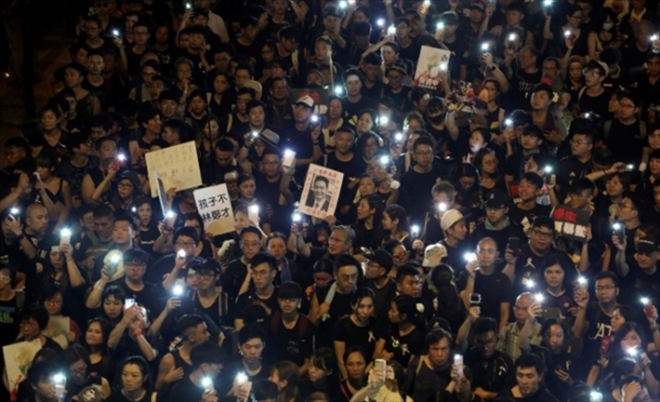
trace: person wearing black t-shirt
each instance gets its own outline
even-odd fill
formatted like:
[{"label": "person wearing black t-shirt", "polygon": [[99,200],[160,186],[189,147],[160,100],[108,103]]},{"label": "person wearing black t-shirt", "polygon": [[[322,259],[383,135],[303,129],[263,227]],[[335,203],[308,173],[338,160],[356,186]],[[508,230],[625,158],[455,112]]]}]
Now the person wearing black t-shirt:
[{"label": "person wearing black t-shirt", "polygon": [[368,99],[380,99],[384,86],[379,77],[381,73],[381,68],[382,60],[380,56],[374,53],[370,53],[363,59],[363,63],[361,70],[364,76],[364,81],[362,84],[361,91],[362,95]]},{"label": "person wearing black t-shirt", "polygon": [[[261,172],[254,172],[256,183],[256,187],[255,196],[266,211],[266,215],[262,222],[270,226],[270,232],[286,232],[290,228],[291,222],[290,218],[293,212],[293,203],[298,196],[298,191],[296,185],[291,179],[291,174],[282,173],[281,155],[277,149],[268,147],[264,151],[261,158],[261,163],[262,167]],[[284,184],[288,182],[288,186]]]},{"label": "person wearing black t-shirt", "polygon": [[[660,271],[657,264],[660,259],[660,247],[654,236],[647,236],[637,241],[636,250],[633,261],[628,263],[625,258],[621,258],[624,253],[617,253],[617,271],[621,279],[621,283],[622,295],[621,300],[623,304],[634,305],[638,303],[640,297],[644,297],[649,298],[651,305],[660,305]],[[621,250],[625,249],[625,242],[617,242],[614,244]]]},{"label": "person wearing black t-shirt", "polygon": [[543,73],[537,66],[538,50],[531,46],[525,46],[519,52],[514,64],[513,58],[516,53],[511,54],[509,51],[505,52],[505,62],[508,67],[507,74],[510,84],[506,92],[508,99],[505,109],[508,110],[523,109],[527,109],[529,102],[526,98],[526,94],[531,91],[534,86],[541,81]]},{"label": "person wearing black t-shirt", "polygon": [[506,158],[505,169],[505,179],[507,183],[515,180],[519,180],[524,171],[524,167],[531,154],[540,152],[540,148],[543,143],[543,131],[537,125],[529,125],[523,128],[520,142],[520,146],[514,152]]},{"label": "person wearing black t-shirt", "polygon": [[240,20],[240,35],[233,39],[231,43],[236,50],[236,54],[242,55],[249,58],[253,63],[261,59],[260,50],[260,46],[256,41],[259,30],[259,22],[257,18],[251,15],[244,15]]},{"label": "person wearing black t-shirt", "polygon": [[592,60],[586,65],[584,75],[585,86],[578,94],[578,110],[580,114],[591,113],[597,115],[598,121],[603,121],[608,115],[608,106],[611,95],[603,88],[602,84],[608,73],[608,67],[602,62]]},{"label": "person wearing black t-shirt", "polygon": [[[250,259],[250,268],[241,286],[236,303],[234,322],[234,328],[241,329],[244,324],[242,313],[247,306],[253,304],[258,304],[264,307],[267,315],[271,316],[275,311],[279,310],[278,295],[278,289],[273,283],[277,274],[277,262],[275,258],[268,254],[264,253],[259,253]],[[250,288],[250,283],[254,283],[254,288]]]},{"label": "person wearing black t-shirt", "polygon": [[459,276],[457,285],[466,310],[471,307],[472,294],[481,294],[481,316],[494,318],[499,324],[499,328],[505,327],[509,321],[510,309],[510,296],[511,292],[510,281],[502,272],[496,271],[496,262],[499,256],[495,241],[490,238],[484,238],[479,243],[477,249],[477,260],[468,262],[465,269]]},{"label": "person wearing black t-shirt", "polygon": [[374,108],[373,101],[362,94],[362,78],[360,72],[356,68],[345,72],[343,76],[346,95],[342,100],[342,104],[346,121],[355,125],[357,124],[358,116],[361,111]]},{"label": "person wearing black t-shirt", "polygon": [[490,237],[496,241],[499,255],[504,255],[509,237],[515,237],[522,239],[526,237],[520,224],[514,221],[507,215],[509,211],[509,206],[511,202],[510,198],[502,189],[495,189],[487,193],[485,200],[486,214],[486,220],[480,223],[474,228],[468,241],[471,247],[475,246],[477,241],[485,237]]},{"label": "person wearing black t-shirt", "polygon": [[612,152],[616,161],[628,164],[639,164],[642,159],[642,151],[647,142],[647,130],[646,123],[637,118],[639,108],[641,105],[641,99],[636,95],[626,91],[621,97],[618,118],[605,122],[604,129],[604,139],[607,146]]},{"label": "person wearing black t-shirt", "polygon": [[559,161],[556,171],[557,184],[565,191],[575,180],[586,177],[593,169],[593,163],[592,152],[596,135],[595,131],[591,126],[575,124],[571,126],[576,128],[573,135],[569,140],[571,155],[565,157]]},{"label": "person wearing black t-shirt", "polygon": [[201,401],[203,393],[211,387],[206,383],[208,377],[212,382],[210,385],[217,390],[217,379],[226,361],[225,354],[221,347],[210,341],[206,341],[194,346],[190,352],[190,359],[193,369],[191,373],[185,376],[179,381],[175,383],[165,397],[165,401],[170,402],[193,401]]},{"label": "person wearing black t-shirt", "polygon": [[541,358],[534,354],[525,354],[518,358],[515,364],[515,376],[517,384],[511,388],[504,390],[497,395],[497,397],[508,398],[512,398],[516,401],[525,402],[558,402],[554,395],[547,390],[543,382],[545,371],[545,366]]},{"label": "person wearing black t-shirt", "polygon": [[537,216],[549,216],[551,211],[551,206],[539,205],[537,202],[537,197],[540,193],[543,187],[543,179],[538,174],[531,172],[527,172],[521,178],[519,186],[519,195],[520,201],[511,208],[509,212],[509,216],[512,221],[522,226],[522,228],[526,233]]},{"label": "person wearing black t-shirt", "polygon": [[462,267],[465,263],[465,254],[469,249],[466,240],[468,234],[467,223],[463,214],[458,209],[451,209],[443,213],[440,223],[441,228],[444,234],[444,239],[438,243],[445,248],[447,255],[445,258],[446,263],[454,269],[458,276]]},{"label": "person wearing black t-shirt", "polygon": [[227,293],[232,298],[238,297],[240,289],[248,273],[248,266],[251,260],[261,251],[262,245],[262,232],[256,227],[252,226],[248,226],[241,231],[240,236],[240,243],[241,251],[243,255],[239,258],[230,262],[221,278],[223,291]]},{"label": "person wearing black t-shirt", "polygon": [[301,373],[307,373],[309,358],[313,351],[313,344],[315,333],[315,327],[308,318],[299,312],[298,305],[302,302],[303,292],[299,284],[292,282],[283,282],[279,288],[277,297],[279,310],[272,314],[269,324],[269,338],[268,342],[270,353],[270,361],[273,363],[284,360],[293,362],[299,367]]}]

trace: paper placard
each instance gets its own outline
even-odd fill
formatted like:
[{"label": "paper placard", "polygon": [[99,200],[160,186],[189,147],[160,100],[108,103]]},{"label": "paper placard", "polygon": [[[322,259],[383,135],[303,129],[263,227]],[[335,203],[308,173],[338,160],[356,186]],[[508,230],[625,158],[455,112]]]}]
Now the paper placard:
[{"label": "paper placard", "polygon": [[196,190],[193,193],[198,211],[203,220],[205,232],[209,232],[215,236],[220,235],[234,231],[234,215],[228,191],[226,184],[221,184]]},{"label": "paper placard", "polygon": [[563,205],[559,205],[554,208],[551,215],[555,223],[555,231],[560,236],[579,241],[583,241],[587,238],[587,233],[590,221],[590,214],[586,211],[576,209]]},{"label": "paper placard", "polygon": [[9,388],[10,394],[17,392],[18,384],[27,378],[27,372],[36,354],[42,347],[40,339],[36,339],[30,342],[25,341],[3,346],[4,359],[7,376],[9,383]]},{"label": "paper placard", "polygon": [[343,178],[343,173],[317,165],[311,164],[308,171],[305,182],[300,201],[299,212],[322,219],[329,215],[334,215],[341,189]]},{"label": "paper placard", "polygon": [[154,197],[158,196],[156,171],[162,179],[165,191],[171,188],[175,188],[179,191],[195,188],[202,185],[202,180],[195,141],[191,141],[182,144],[151,152],[145,154],[148,176],[150,183],[151,196]]},{"label": "paper placard", "polygon": [[422,46],[418,59],[413,85],[422,88],[432,90],[437,90],[442,80],[443,74],[448,74],[448,65],[451,55],[450,51],[429,46]]}]

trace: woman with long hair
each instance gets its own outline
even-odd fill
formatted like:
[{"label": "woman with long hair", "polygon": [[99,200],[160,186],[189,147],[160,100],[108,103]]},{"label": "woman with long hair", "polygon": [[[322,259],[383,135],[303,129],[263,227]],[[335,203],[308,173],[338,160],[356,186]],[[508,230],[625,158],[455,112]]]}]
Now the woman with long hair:
[{"label": "woman with long hair", "polygon": [[376,330],[376,320],[373,318],[375,305],[375,296],[374,291],[369,288],[363,287],[359,287],[351,297],[351,307],[353,312],[348,316],[341,318],[337,323],[335,327],[334,338],[334,347],[337,358],[339,368],[342,378],[347,378],[347,373],[344,358],[348,345],[360,347],[364,352],[368,361],[373,357],[377,339],[374,335]]},{"label": "woman with long hair", "polygon": [[298,384],[300,380],[299,367],[295,364],[289,361],[280,361],[275,363],[271,366],[271,370],[269,380],[275,383],[278,387],[279,393],[278,402],[297,402],[301,399]]},{"label": "woman with long hair", "polygon": [[433,316],[445,319],[449,323],[452,334],[456,334],[463,323],[465,319],[466,313],[463,303],[458,292],[454,278],[455,278],[454,271],[449,265],[441,264],[432,268],[430,280],[435,294],[435,298],[433,303],[435,312]]},{"label": "woman with long hair", "polygon": [[[48,326],[43,330],[43,334],[57,342],[65,349],[71,344],[75,343],[80,335],[81,331],[74,319],[68,316],[65,304],[65,294],[62,286],[58,283],[50,283],[42,293],[42,303],[49,315]],[[68,322],[68,327],[62,327],[67,324]]]},{"label": "woman with long hair", "polygon": [[316,392],[322,392],[329,396],[330,401],[339,401],[344,400],[339,391],[339,371],[335,354],[331,349],[325,347],[321,347],[314,352],[310,358],[308,376],[302,379],[299,387],[302,398],[306,398]]},{"label": "woman with long hair", "polygon": [[382,227],[384,204],[381,197],[376,194],[362,197],[358,203],[357,210],[357,219],[353,226],[356,236],[355,247],[363,247],[374,250],[380,246],[383,237],[381,227]]},{"label": "woman with long hair", "polygon": [[89,370],[90,374],[105,378],[112,384],[113,383],[115,367],[111,366],[111,357],[108,350],[107,343],[111,328],[108,320],[102,317],[96,317],[88,322],[86,331],[83,338],[82,343],[89,355]]},{"label": "woman with long hair", "polygon": [[407,367],[412,357],[421,355],[425,342],[425,331],[426,323],[423,314],[419,311],[420,307],[412,296],[402,294],[395,297],[391,303],[388,313],[389,325],[389,334],[380,337],[376,345],[375,356],[387,360],[392,359],[405,367]]},{"label": "woman with long hair", "polygon": [[140,196],[135,198],[130,209],[136,222],[136,237],[135,241],[138,246],[150,254],[154,257],[159,255],[152,249],[155,242],[161,235],[161,234],[158,228],[158,220],[155,219],[153,207],[150,199],[145,196]]},{"label": "woman with long hair", "polygon": [[68,372],[66,384],[66,390],[68,395],[77,395],[79,391],[88,386],[95,385],[101,387],[105,398],[110,395],[110,386],[108,382],[105,378],[94,375],[90,373],[89,368],[90,364],[89,355],[83,346],[75,344],[64,351],[63,358],[63,364]]},{"label": "woman with long hair", "polygon": [[395,204],[389,206],[383,211],[382,228],[386,233],[384,237],[384,241],[391,240],[396,240],[402,242],[405,248],[409,250],[412,249],[412,240],[410,236],[410,229],[408,223],[406,210],[402,206]]},{"label": "woman with long hair", "polygon": [[477,152],[474,158],[474,162],[473,163],[479,172],[480,181],[479,184],[486,192],[498,188],[507,191],[506,185],[504,181],[504,177],[499,170],[498,165],[498,161],[495,150],[488,147],[484,147]]},{"label": "woman with long hair", "polygon": [[334,150],[335,144],[335,139],[334,137],[336,130],[345,125],[343,117],[344,111],[343,105],[341,99],[337,96],[333,95],[329,97],[328,104],[328,109],[326,114],[324,123],[321,130],[324,137],[325,153],[329,153]]},{"label": "woman with long hair", "polygon": [[271,232],[266,239],[266,250],[277,260],[278,270],[274,283],[278,285],[283,282],[294,281],[304,286],[310,283],[310,276],[302,272],[298,267],[296,262],[286,256],[287,252],[286,246],[288,238],[284,233],[278,232]]},{"label": "woman with long hair", "polygon": [[212,89],[208,100],[209,106],[213,114],[217,116],[225,116],[231,113],[233,104],[236,102],[236,91],[234,87],[234,78],[230,72],[216,71],[212,79]]}]

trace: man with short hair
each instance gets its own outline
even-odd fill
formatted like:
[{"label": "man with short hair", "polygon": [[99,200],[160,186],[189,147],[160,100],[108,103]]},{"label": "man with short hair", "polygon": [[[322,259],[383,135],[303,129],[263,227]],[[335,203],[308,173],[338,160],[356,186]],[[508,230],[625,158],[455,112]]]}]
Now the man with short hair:
[{"label": "man with short hair", "polygon": [[278,271],[277,262],[274,257],[264,252],[260,252],[250,259],[249,270],[239,290],[239,294],[236,300],[236,304],[234,322],[234,328],[239,331],[244,325],[243,316],[243,312],[246,307],[251,304],[258,304],[263,307],[267,315],[271,316],[273,312],[279,309],[278,298],[278,287],[273,284]]},{"label": "man with short hair", "polygon": [[365,273],[365,279],[367,279],[367,287],[371,288],[374,292],[375,297],[374,302],[374,309],[376,313],[376,317],[382,317],[386,316],[390,306],[390,303],[396,294],[397,289],[397,284],[390,275],[393,264],[393,260],[391,254],[384,250],[376,250],[365,255],[367,262]]},{"label": "man with short hair", "polygon": [[624,92],[619,101],[620,105],[618,118],[613,120],[609,120],[605,122],[603,130],[605,144],[613,153],[616,161],[637,166],[642,160],[642,151],[647,143],[647,127],[645,122],[637,118],[640,106],[642,106],[640,97],[630,92]]},{"label": "man with short hair", "polygon": [[296,167],[295,174],[296,179],[300,182],[304,182],[307,172],[308,166],[318,160],[322,155],[322,149],[324,149],[324,136],[321,135],[320,126],[317,121],[312,119],[315,103],[314,99],[307,95],[303,95],[297,100],[293,106],[293,119],[280,135],[281,139],[280,143],[282,148],[288,148],[296,153],[295,163]]},{"label": "man with short hair", "polygon": [[181,345],[176,349],[164,355],[159,363],[157,379],[154,386],[156,391],[163,393],[183,378],[186,372],[192,371],[191,352],[194,346],[206,341],[209,339],[209,333],[205,321],[201,316],[194,314],[186,314],[179,319],[177,324],[178,332],[183,340]]},{"label": "man with short hair", "polygon": [[480,299],[481,316],[494,318],[499,324],[500,329],[505,327],[508,322],[510,311],[510,297],[511,287],[509,279],[501,272],[496,269],[496,263],[499,255],[495,241],[490,237],[482,238],[477,247],[476,260],[467,261],[464,271],[459,274],[457,286],[461,298],[466,309],[470,308],[473,304],[472,300]]},{"label": "man with short hair", "polygon": [[360,112],[366,109],[374,108],[373,101],[362,94],[362,76],[358,69],[350,69],[344,73],[343,78],[346,95],[341,100],[346,121],[351,122],[357,122]]},{"label": "man with short hair", "polygon": [[573,135],[570,139],[570,149],[571,155],[565,157],[559,161],[556,171],[557,184],[564,190],[575,180],[585,177],[592,172],[593,168],[592,150],[594,149],[597,134],[595,128],[588,122],[584,120],[578,120],[572,125]]},{"label": "man with short hair", "polygon": [[501,392],[496,396],[504,398],[513,398],[517,400],[523,400],[527,402],[559,402],[544,386],[543,381],[545,370],[545,363],[536,354],[527,354],[520,357],[515,364],[515,377],[517,385]]},{"label": "man with short hair", "polygon": [[337,258],[334,275],[335,281],[333,284],[317,291],[312,297],[309,318],[318,327],[318,331],[316,347],[327,346],[332,348],[333,342],[333,334],[336,323],[343,317],[352,313],[351,301],[352,295],[356,289],[360,276],[361,265],[353,256],[347,255],[342,255]]},{"label": "man with short hair", "polygon": [[543,178],[537,174],[532,172],[528,172],[523,174],[518,186],[518,197],[520,200],[509,210],[509,216],[513,222],[520,224],[525,234],[529,231],[531,224],[537,216],[549,216],[551,211],[551,207],[547,205],[539,205],[536,198],[541,195],[544,184]]},{"label": "man with short hair", "polygon": [[543,338],[541,331],[541,324],[536,320],[536,316],[540,315],[542,310],[541,303],[535,299],[536,295],[533,295],[529,292],[524,292],[516,297],[514,308],[514,317],[515,321],[507,324],[504,328],[500,328],[498,345],[497,349],[506,354],[514,361],[520,356],[524,350],[529,350],[531,345],[539,346]]},{"label": "man with short hair", "polygon": [[513,377],[513,360],[506,354],[497,348],[498,338],[498,323],[493,318],[487,317],[478,317],[471,326],[471,333],[474,338],[474,345],[465,353],[464,360],[465,367],[470,369],[472,376],[471,384],[474,390],[475,395],[483,399],[494,399],[497,395],[497,393],[512,385]]},{"label": "man with short hair", "polygon": [[618,250],[615,259],[617,271],[621,279],[622,297],[621,299],[623,303],[630,305],[638,303],[640,296],[649,298],[651,305],[659,305],[660,301],[660,271],[657,264],[660,260],[660,247],[655,235],[648,235],[637,241],[633,262],[627,262],[625,258],[625,252],[627,239],[615,242]]},{"label": "man with short hair", "polygon": [[91,275],[97,259],[108,251],[112,244],[112,238],[114,227],[114,215],[112,209],[107,205],[103,204],[95,207],[93,211],[93,222],[95,230],[83,238],[78,248],[74,253],[74,257],[80,267],[87,271],[84,275],[87,275],[87,279],[91,280]]},{"label": "man with short hair", "polygon": [[257,226],[251,226],[244,227],[240,233],[240,246],[242,254],[239,258],[230,262],[221,278],[223,291],[227,293],[231,299],[235,299],[239,294],[240,289],[248,273],[248,268],[251,264],[251,260],[262,250],[262,245],[263,233]]},{"label": "man with short hair", "polygon": [[526,109],[529,102],[526,97],[526,93],[532,90],[533,86],[540,82],[542,77],[542,72],[537,65],[537,61],[539,54],[538,50],[534,46],[527,45],[520,49],[518,53],[514,51],[505,51],[506,76],[510,81],[506,93],[509,100],[506,104],[506,110],[522,109]]},{"label": "man with short hair", "polygon": [[297,194],[298,190],[293,180],[289,170],[283,170],[281,155],[277,148],[271,147],[267,147],[263,152],[261,156],[261,170],[254,172],[256,183],[256,187],[255,196],[259,201],[260,206],[265,209],[265,215],[261,222],[262,227],[265,233],[280,232],[286,232],[290,226],[294,200],[299,198]]},{"label": "man with short hair", "polygon": [[597,60],[591,60],[586,66],[584,70],[584,80],[585,86],[579,91],[577,101],[579,114],[592,113],[598,115],[601,120],[607,115],[610,93],[603,88],[602,84],[608,74],[608,68],[606,64]]},{"label": "man with short hair", "polygon": [[[186,270],[197,258],[197,247],[200,241],[199,234],[195,228],[189,227],[180,227],[173,232],[172,239],[173,252],[160,258],[153,265],[149,270],[147,277],[147,282],[153,283],[163,287],[167,290],[171,289],[176,283],[184,280],[186,276]],[[165,229],[170,231],[172,229]]]},{"label": "man with short hair", "polygon": [[295,249],[299,255],[312,261],[316,261],[322,258],[336,259],[340,256],[349,253],[355,241],[356,236],[354,231],[351,227],[342,225],[333,227],[328,240],[328,247],[311,247],[307,245],[302,235],[301,227],[297,224],[293,224],[288,242],[290,248]]},{"label": "man with short hair", "polygon": [[398,268],[396,275],[396,295],[404,294],[410,296],[415,299],[419,299],[422,292],[422,285],[419,275],[419,273],[412,263],[408,263]]},{"label": "man with short hair", "polygon": [[508,184],[513,181],[519,180],[524,170],[525,165],[529,159],[531,155],[541,152],[541,146],[543,145],[544,135],[542,129],[535,125],[529,125],[524,127],[520,139],[520,147],[517,147],[513,154],[507,156],[505,166],[505,180]]},{"label": "man with short hair", "polygon": [[[165,400],[170,402],[187,401],[201,401],[203,394],[207,391],[208,386],[205,382],[205,378],[210,378],[214,384],[217,384],[217,379],[226,361],[225,353],[222,348],[213,342],[209,341],[205,341],[194,346],[190,352],[190,360],[192,364],[192,370],[189,375],[184,375],[180,381],[176,382],[167,394]],[[214,390],[218,385],[214,385]]]}]

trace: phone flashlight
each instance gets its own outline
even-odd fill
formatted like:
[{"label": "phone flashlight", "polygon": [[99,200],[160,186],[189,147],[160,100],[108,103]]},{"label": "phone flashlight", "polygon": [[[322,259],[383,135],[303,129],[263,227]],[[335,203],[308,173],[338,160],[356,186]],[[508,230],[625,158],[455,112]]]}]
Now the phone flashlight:
[{"label": "phone flashlight", "polygon": [[544,0],[543,2],[543,6],[547,8],[547,7],[551,7],[552,5],[552,0]]},{"label": "phone flashlight", "polygon": [[390,159],[388,156],[384,155],[382,156],[381,156],[379,161],[381,165],[387,165]]},{"label": "phone flashlight", "polygon": [[634,169],[634,165],[633,164],[629,164],[626,166],[628,170],[632,171]]},{"label": "phone flashlight", "polygon": [[336,85],[334,88],[334,94],[337,96],[341,96],[343,93],[343,87],[340,85]]},{"label": "phone flashlight", "polygon": [[211,378],[207,376],[205,377],[203,377],[201,381],[202,385],[205,389],[207,392],[212,390],[213,388],[213,382]]},{"label": "phone flashlight", "polygon": [[411,233],[413,237],[419,235],[420,228],[419,225],[412,225],[411,228]]},{"label": "phone flashlight", "polygon": [[437,207],[440,212],[444,212],[447,211],[448,207],[447,203],[443,202],[439,202]]},{"label": "phone flashlight", "polygon": [[64,398],[66,386],[66,376],[62,373],[57,373],[53,375],[52,380],[53,384],[55,387],[55,391],[59,400],[63,400]]},{"label": "phone flashlight", "polygon": [[636,357],[639,353],[637,347],[629,347],[631,348],[627,348],[626,351],[627,354],[632,357]]},{"label": "phone flashlight", "polygon": [[175,296],[179,296],[183,295],[184,291],[183,286],[181,285],[175,285],[172,290],[173,295]]},{"label": "phone flashlight", "polygon": [[259,137],[259,133],[257,131],[253,131],[251,134],[252,138],[255,139]]},{"label": "phone flashlight", "polygon": [[132,212],[135,213],[137,212],[137,209],[134,205],[131,209]]},{"label": "phone flashlight", "polygon": [[621,228],[621,224],[617,222],[616,222],[612,224],[612,228],[615,230],[620,230]]},{"label": "phone flashlight", "polygon": [[120,35],[119,31],[115,29],[115,30],[112,31],[113,36],[117,37],[121,36]]},{"label": "phone flashlight", "polygon": [[571,32],[567,30],[565,32],[564,30],[564,35],[567,39],[568,38],[571,36]]},{"label": "phone flashlight", "polygon": [[185,258],[186,256],[186,251],[182,249],[177,252],[177,257],[180,258]]},{"label": "phone flashlight", "polygon": [[587,283],[587,279],[583,276],[578,276],[577,280],[578,284],[582,285],[586,285]]},{"label": "phone flashlight", "polygon": [[53,381],[57,387],[57,385],[63,385],[66,381],[66,377],[65,375],[61,373],[56,373],[58,374],[53,375]]},{"label": "phone flashlight", "polygon": [[544,298],[543,294],[539,293],[538,293],[534,295],[534,299],[535,299],[537,303],[538,301],[539,303],[543,302]]},{"label": "phone flashlight", "polygon": [[122,153],[121,153],[117,155],[117,160],[121,162],[124,162],[126,160],[126,156]]},{"label": "phone flashlight", "polygon": [[517,37],[518,36],[514,33],[511,33],[508,38],[509,42],[515,42]]},{"label": "phone flashlight", "polygon": [[601,392],[595,391],[591,391],[590,394],[590,402],[602,402],[603,398],[603,394]]},{"label": "phone flashlight", "polygon": [[294,154],[292,150],[288,149],[284,151],[284,155],[285,159],[286,157],[290,157]]},{"label": "phone flashlight", "polygon": [[441,71],[446,71],[448,68],[448,63],[444,62],[442,63],[441,63],[439,67]]},{"label": "phone flashlight", "polygon": [[468,253],[465,253],[464,255],[464,259],[468,262],[473,262],[477,260],[477,258],[476,253],[472,252]]},{"label": "phone flashlight", "polygon": [[248,381],[248,378],[246,374],[244,373],[238,373],[236,376],[236,381],[238,386],[242,385]]},{"label": "phone flashlight", "polygon": [[481,46],[481,51],[484,52],[488,52],[490,47],[488,43],[482,43]]},{"label": "phone flashlight", "polygon": [[530,289],[535,287],[535,282],[533,280],[529,279],[528,279],[525,284],[527,288],[531,288]]},{"label": "phone flashlight", "polygon": [[591,115],[591,113],[589,112],[584,113],[582,116],[584,117],[582,118],[589,119],[590,119]]},{"label": "phone flashlight", "polygon": [[175,215],[176,214],[172,211],[170,210],[166,212],[165,217],[167,219],[173,218]]},{"label": "phone flashlight", "polygon": [[441,31],[444,30],[445,26],[444,22],[438,22],[437,27],[436,25],[437,30]]},{"label": "phone flashlight", "polygon": [[310,118],[311,122],[314,123],[318,123],[319,119],[318,115],[314,114],[312,114]]},{"label": "phone flashlight", "polygon": [[641,297],[640,300],[641,303],[645,305],[649,304],[650,303],[650,299],[647,297]]},{"label": "phone flashlight", "polygon": [[651,36],[650,39],[652,41],[656,41],[658,40],[658,36],[659,35],[655,34]]},{"label": "phone flashlight", "polygon": [[380,115],[378,119],[379,124],[381,127],[385,127],[388,126],[389,122],[389,117],[386,115]]},{"label": "phone flashlight", "polygon": [[463,376],[463,356],[459,354],[455,354],[457,355],[454,355],[454,365],[456,368],[457,373],[459,376]]},{"label": "phone flashlight", "polygon": [[346,9],[348,6],[348,2],[346,1],[340,1],[339,4],[339,8],[342,9]]},{"label": "phone flashlight", "polygon": [[121,254],[116,253],[118,254],[113,254],[110,258],[110,262],[114,264],[118,264],[119,263],[121,258],[120,255]]},{"label": "phone flashlight", "polygon": [[10,214],[16,216],[14,215],[18,215],[20,211],[18,208],[14,207],[13,206],[10,210]]},{"label": "phone flashlight", "polygon": [[429,7],[430,5],[430,0],[424,0],[423,4],[425,7]]},{"label": "phone flashlight", "polygon": [[259,212],[259,206],[257,205],[251,205],[249,208],[249,212],[251,213],[258,214]]},{"label": "phone flashlight", "polygon": [[544,172],[549,174],[553,172],[553,168],[550,166],[545,166],[543,169]]},{"label": "phone flashlight", "polygon": [[397,133],[395,136],[395,141],[400,143],[401,142],[402,142],[404,137],[403,134],[404,133]]},{"label": "phone flashlight", "polygon": [[510,118],[506,118],[504,122],[505,128],[509,128],[513,127],[513,120]]},{"label": "phone flashlight", "polygon": [[385,24],[385,20],[383,18],[379,18],[377,21],[377,26],[383,28]]},{"label": "phone flashlight", "polygon": [[70,238],[72,234],[71,230],[67,228],[63,228],[60,232],[61,239],[62,238]]},{"label": "phone flashlight", "polygon": [[191,5],[190,3],[186,3],[185,6],[187,10],[190,10],[191,9]]},{"label": "phone flashlight", "polygon": [[388,29],[387,33],[389,34],[387,35],[394,35],[396,33],[396,29],[392,24]]},{"label": "phone flashlight", "polygon": [[300,222],[302,219],[302,217],[300,213],[294,213],[292,216],[293,223],[294,222]]}]

